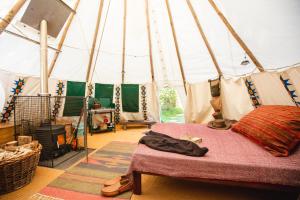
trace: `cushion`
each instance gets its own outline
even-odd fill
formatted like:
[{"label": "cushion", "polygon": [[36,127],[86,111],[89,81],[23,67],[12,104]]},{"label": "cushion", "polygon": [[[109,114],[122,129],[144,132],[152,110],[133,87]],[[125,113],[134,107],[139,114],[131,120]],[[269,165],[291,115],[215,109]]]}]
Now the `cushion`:
[{"label": "cushion", "polygon": [[232,126],[232,130],[245,136],[251,140],[264,148],[268,151],[275,156],[288,156],[292,151],[296,147],[300,140],[300,108],[292,106],[285,106],[273,105],[271,106],[262,106],[252,111],[241,119],[239,122]]}]

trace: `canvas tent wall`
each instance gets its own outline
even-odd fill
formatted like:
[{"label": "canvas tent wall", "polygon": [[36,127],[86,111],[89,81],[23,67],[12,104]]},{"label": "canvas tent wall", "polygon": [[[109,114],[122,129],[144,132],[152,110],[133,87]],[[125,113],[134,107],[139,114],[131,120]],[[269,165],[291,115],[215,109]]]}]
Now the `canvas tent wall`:
[{"label": "canvas tent wall", "polygon": [[[223,114],[226,119],[231,119],[238,120],[255,108],[250,98],[245,82],[246,77],[238,77],[240,78],[221,79],[222,108]],[[288,90],[285,87],[280,77],[283,72],[265,72],[251,75],[252,80],[258,93],[258,97],[262,105],[278,105],[299,106],[299,102],[294,102],[290,95]],[[209,82],[201,82],[203,83],[191,84],[188,87],[187,102],[185,108],[185,121],[191,123],[206,123],[213,119],[212,114],[214,112],[209,100],[211,100]],[[298,100],[298,85],[294,84],[300,82],[300,76],[294,76],[299,73],[300,67],[291,68],[285,71],[289,79],[289,83],[293,85],[296,94]]]},{"label": "canvas tent wall", "polygon": [[[215,3],[266,70],[273,70],[292,65],[299,62],[300,48],[300,29],[298,25],[300,17],[300,2],[296,0],[268,0],[264,1],[256,0],[245,0],[241,1],[227,0],[214,0]],[[99,6],[101,1],[97,0],[82,1],[81,0],[54,68],[51,78],[59,80],[85,81],[88,63]],[[112,0],[104,0],[103,9],[92,67],[92,82],[121,84],[124,1]],[[170,7],[182,60],[186,80],[190,85],[218,77],[217,72],[196,26],[192,15],[185,0],[171,0]],[[177,89],[183,101],[185,101],[182,78],[180,72],[167,10],[165,0],[149,0],[149,14],[151,31],[153,62],[155,79],[159,88],[167,84]],[[191,0],[193,6],[225,78],[236,77],[246,74],[251,74],[258,71],[252,62],[244,67],[240,65],[245,53],[230,33],[210,4],[208,0],[203,1]],[[125,83],[148,83],[152,82],[149,56],[146,13],[145,14],[146,1],[134,0],[127,0],[125,70]],[[39,76],[39,49],[38,45],[3,31],[0,37],[0,69],[13,74],[20,74],[24,76]],[[6,30],[37,41],[39,40],[39,35],[29,27],[25,27],[19,22],[29,2],[27,0]],[[0,19],[4,17],[17,0],[0,1]],[[57,38],[49,38],[49,46],[56,48],[62,36],[61,32]],[[53,59],[56,50],[49,49],[48,61]],[[64,0],[70,7],[74,7],[76,0]]]}]

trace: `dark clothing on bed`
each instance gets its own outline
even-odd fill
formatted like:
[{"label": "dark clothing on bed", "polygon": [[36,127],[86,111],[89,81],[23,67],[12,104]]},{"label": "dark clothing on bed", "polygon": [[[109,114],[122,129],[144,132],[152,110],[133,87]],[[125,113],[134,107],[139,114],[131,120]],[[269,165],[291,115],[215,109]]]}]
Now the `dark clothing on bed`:
[{"label": "dark clothing on bed", "polygon": [[190,141],[177,139],[171,137],[167,135],[156,132],[150,131],[148,132],[147,132],[145,136],[144,136],[140,139],[139,143],[144,144],[153,149],[161,151],[170,152],[181,154],[189,156],[193,156],[197,157],[204,156],[208,151],[209,150],[205,147],[201,148],[196,144]]}]

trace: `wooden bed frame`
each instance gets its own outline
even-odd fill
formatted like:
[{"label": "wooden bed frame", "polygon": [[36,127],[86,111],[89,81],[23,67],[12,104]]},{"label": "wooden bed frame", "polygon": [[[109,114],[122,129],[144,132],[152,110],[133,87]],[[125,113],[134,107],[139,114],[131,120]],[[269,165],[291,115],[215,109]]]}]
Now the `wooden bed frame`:
[{"label": "wooden bed frame", "polygon": [[[179,179],[196,181],[204,183],[213,184],[224,185],[238,187],[242,187],[258,189],[273,190],[281,191],[296,192],[300,192],[300,187],[296,187],[283,185],[270,184],[266,183],[244,182],[237,181],[223,180],[202,179],[200,178],[189,178],[175,177],[171,177],[173,178]],[[136,195],[141,195],[142,193],[142,184],[141,180],[142,174],[144,174],[158,176],[170,177],[171,176],[160,175],[162,174],[156,174],[145,172],[133,171],[133,182],[134,180],[133,187],[133,193]]]}]

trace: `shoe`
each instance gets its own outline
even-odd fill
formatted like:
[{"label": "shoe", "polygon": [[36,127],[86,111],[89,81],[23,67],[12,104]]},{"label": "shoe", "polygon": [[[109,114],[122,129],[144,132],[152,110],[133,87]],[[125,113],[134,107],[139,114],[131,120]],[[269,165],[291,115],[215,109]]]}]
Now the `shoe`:
[{"label": "shoe", "polygon": [[123,176],[119,176],[109,180],[105,181],[104,184],[105,187],[113,185],[118,182],[120,182],[122,186],[123,183],[126,183],[127,180],[129,180],[129,176],[127,175],[121,175]]},{"label": "shoe", "polygon": [[125,181],[121,184],[121,182],[116,182],[115,184],[105,187],[104,186],[101,190],[101,193],[103,196],[110,197],[116,196],[125,192],[133,189],[133,183],[132,181],[128,179],[129,180]]}]

